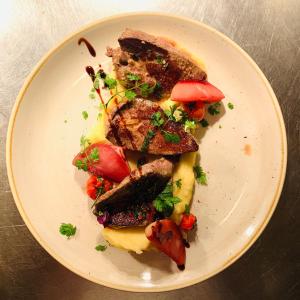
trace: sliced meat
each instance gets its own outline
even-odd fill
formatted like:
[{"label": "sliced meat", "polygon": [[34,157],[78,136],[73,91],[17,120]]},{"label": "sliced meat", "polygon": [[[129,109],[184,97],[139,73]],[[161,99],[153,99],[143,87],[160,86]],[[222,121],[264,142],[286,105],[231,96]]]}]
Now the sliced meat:
[{"label": "sliced meat", "polygon": [[131,87],[133,83],[127,80],[127,74],[132,73],[140,76],[142,82],[147,83],[152,87],[159,82],[165,95],[168,95],[177,81],[190,79],[199,80],[205,80],[207,76],[204,70],[185,52],[176,48],[174,44],[166,39],[160,37],[156,37],[140,31],[126,29],[118,40],[121,47],[116,49],[108,48],[107,55],[111,57],[116,71],[117,78],[123,82],[127,87]]},{"label": "sliced meat", "polygon": [[116,187],[99,197],[94,206],[94,214],[98,216],[100,212],[107,212],[109,217],[105,225],[120,226],[134,226],[147,224],[153,221],[154,213],[152,205],[152,201],[161,193],[172,176],[173,164],[169,161],[163,158],[161,158],[145,165],[133,171]]},{"label": "sliced meat", "polygon": [[[125,149],[145,152],[158,155],[175,155],[190,152],[198,151],[198,146],[192,135],[184,130],[183,125],[177,122],[168,120],[160,106],[150,100],[136,99],[136,100],[126,103],[112,114],[107,131],[106,137],[114,144],[124,147]],[[151,119],[153,114],[159,112],[161,117],[164,121],[164,124],[159,128],[153,125]],[[169,139],[170,135],[174,137],[175,135],[175,140]]]}]

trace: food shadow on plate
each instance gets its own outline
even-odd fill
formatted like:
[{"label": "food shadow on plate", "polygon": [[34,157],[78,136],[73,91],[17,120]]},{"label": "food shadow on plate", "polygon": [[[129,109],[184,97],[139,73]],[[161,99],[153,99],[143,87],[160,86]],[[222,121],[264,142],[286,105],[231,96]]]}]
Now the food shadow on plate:
[{"label": "food shadow on plate", "polygon": [[205,111],[205,115],[204,119],[208,122],[208,125],[205,127],[203,127],[200,123],[199,128],[197,128],[194,134],[195,137],[198,143],[200,144],[202,139],[205,135],[209,128],[213,126],[225,115],[226,111],[225,107],[223,102],[221,100],[220,104],[219,108],[218,106],[219,113],[214,115],[211,115],[208,111],[209,104],[206,108]]},{"label": "food shadow on plate", "polygon": [[129,252],[129,255],[134,259],[140,263],[146,266],[163,271],[167,273],[173,273],[174,271],[172,267],[173,263],[175,265],[173,261],[167,256],[163,253],[159,252],[156,250],[150,251],[145,251],[141,254],[138,254],[133,252]]}]

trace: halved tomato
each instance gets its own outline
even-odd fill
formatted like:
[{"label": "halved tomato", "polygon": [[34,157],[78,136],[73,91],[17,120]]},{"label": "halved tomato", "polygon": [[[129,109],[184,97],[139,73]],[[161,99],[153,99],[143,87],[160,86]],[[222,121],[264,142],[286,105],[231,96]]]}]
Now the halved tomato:
[{"label": "halved tomato", "polygon": [[217,88],[211,84],[207,81],[184,80],[186,81],[179,81],[173,88],[171,94],[171,100],[181,102],[192,102],[196,101],[211,102],[217,102],[221,100],[225,97],[223,93]]},{"label": "halved tomato", "polygon": [[87,147],[84,152],[78,153],[73,160],[73,165],[96,176],[100,176],[106,178],[115,182],[121,182],[125,177],[129,175],[130,171],[128,164],[125,159],[125,156],[121,147],[113,146],[108,144],[100,143],[96,143]]}]

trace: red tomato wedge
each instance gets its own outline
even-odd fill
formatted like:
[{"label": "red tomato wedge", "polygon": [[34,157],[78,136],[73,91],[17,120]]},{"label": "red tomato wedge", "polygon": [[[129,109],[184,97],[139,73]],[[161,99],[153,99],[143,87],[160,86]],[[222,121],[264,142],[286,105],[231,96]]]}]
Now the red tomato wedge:
[{"label": "red tomato wedge", "polygon": [[173,260],[175,261],[179,268],[179,269],[183,270],[184,268],[186,258],[186,254],[184,241],[181,232],[178,227],[172,220],[168,219],[163,219],[154,222],[148,225],[145,230],[145,234],[148,240],[150,240],[157,249],[163,252],[167,255]]},{"label": "red tomato wedge", "polygon": [[196,215],[195,217],[193,214],[183,214],[180,225],[180,228],[184,230],[188,230],[186,231],[193,229],[194,226],[197,221]]},{"label": "red tomato wedge", "polygon": [[[83,153],[78,153],[73,160],[73,165],[78,167],[78,161],[83,162],[86,166],[85,170],[92,174],[96,176],[100,176],[106,178],[115,182],[120,182],[131,173],[128,165],[125,159],[125,156],[121,147],[111,145],[102,143],[96,143],[87,147]],[[91,155],[92,151],[96,151],[93,149],[97,149],[98,159],[88,159]]]},{"label": "red tomato wedge", "polygon": [[192,102],[196,101],[211,102],[217,102],[221,100],[225,97],[223,93],[217,88],[208,82],[206,81],[201,81],[187,80],[185,81],[179,81],[173,88],[171,94],[171,100],[181,102]]}]

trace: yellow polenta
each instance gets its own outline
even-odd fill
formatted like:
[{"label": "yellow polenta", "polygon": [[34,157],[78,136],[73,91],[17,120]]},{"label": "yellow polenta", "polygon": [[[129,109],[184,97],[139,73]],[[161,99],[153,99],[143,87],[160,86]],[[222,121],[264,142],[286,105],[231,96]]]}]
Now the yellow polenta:
[{"label": "yellow polenta", "polygon": [[[193,168],[196,157],[196,152],[183,154],[175,167],[173,178],[173,183],[180,178],[182,185],[180,189],[174,184],[174,195],[180,198],[182,201],[175,205],[175,208],[171,217],[176,223],[180,223],[180,218],[185,209],[185,205],[189,204],[192,198],[194,185],[194,179]],[[118,229],[106,227],[102,230],[102,234],[105,240],[111,245],[115,247],[130,251],[133,251],[137,253],[150,249],[150,242],[146,237],[144,231],[144,227],[134,228],[126,228]],[[100,118],[87,136],[91,143],[102,142],[108,142],[105,137],[105,128],[106,116],[104,112]],[[170,105],[174,105],[174,101],[166,100],[159,103],[163,109],[168,109]],[[136,164],[133,158],[128,158],[131,169],[135,168]]]}]

